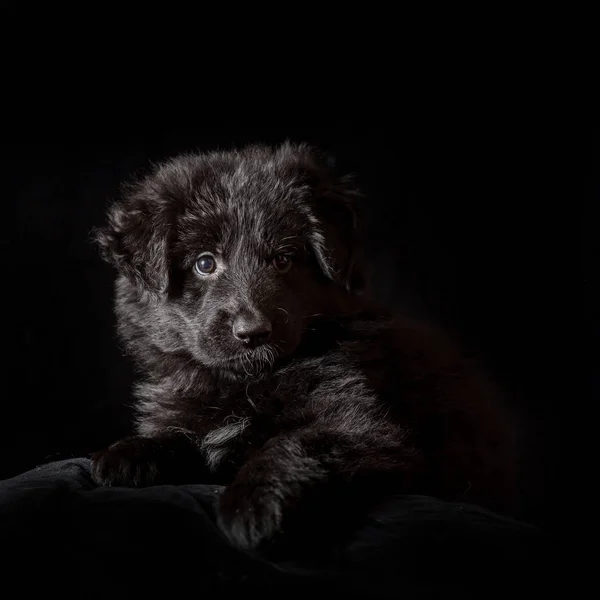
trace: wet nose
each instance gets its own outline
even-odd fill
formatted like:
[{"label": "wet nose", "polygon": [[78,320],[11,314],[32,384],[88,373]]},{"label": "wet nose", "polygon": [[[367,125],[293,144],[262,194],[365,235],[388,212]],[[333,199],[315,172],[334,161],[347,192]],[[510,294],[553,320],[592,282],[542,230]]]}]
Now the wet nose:
[{"label": "wet nose", "polygon": [[256,347],[267,342],[272,332],[272,327],[270,321],[263,316],[257,315],[244,314],[237,317],[233,324],[233,333],[234,337],[250,347]]}]

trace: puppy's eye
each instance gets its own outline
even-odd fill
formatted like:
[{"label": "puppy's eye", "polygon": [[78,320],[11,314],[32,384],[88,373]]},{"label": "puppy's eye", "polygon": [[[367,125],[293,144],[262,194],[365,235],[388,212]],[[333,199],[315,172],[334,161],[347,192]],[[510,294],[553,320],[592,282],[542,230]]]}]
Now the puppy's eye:
[{"label": "puppy's eye", "polygon": [[289,271],[292,265],[293,261],[293,256],[289,254],[282,254],[284,253],[276,255],[273,259],[272,264],[278,271],[283,273]]},{"label": "puppy's eye", "polygon": [[200,256],[197,260],[195,264],[195,268],[196,272],[203,276],[212,274],[216,270],[217,264],[216,260],[212,254],[206,253]]}]

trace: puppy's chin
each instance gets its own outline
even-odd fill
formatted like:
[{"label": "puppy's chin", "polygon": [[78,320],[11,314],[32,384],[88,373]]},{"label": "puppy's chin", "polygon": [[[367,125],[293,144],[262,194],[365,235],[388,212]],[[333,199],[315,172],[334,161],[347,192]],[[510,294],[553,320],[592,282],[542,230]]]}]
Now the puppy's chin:
[{"label": "puppy's chin", "polygon": [[197,357],[202,364],[222,374],[228,374],[236,378],[259,378],[266,375],[272,371],[280,360],[293,353],[295,347],[282,349],[282,344],[266,344],[256,348],[243,350],[235,352],[204,355]]}]

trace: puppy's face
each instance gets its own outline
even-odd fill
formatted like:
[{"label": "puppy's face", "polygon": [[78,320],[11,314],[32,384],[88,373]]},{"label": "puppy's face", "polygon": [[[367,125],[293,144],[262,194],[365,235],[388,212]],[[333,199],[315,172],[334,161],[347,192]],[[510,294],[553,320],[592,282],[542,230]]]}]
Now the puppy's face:
[{"label": "puppy's face", "polygon": [[178,218],[179,233],[173,254],[174,259],[170,295],[167,303],[180,320],[177,328],[188,350],[203,364],[226,367],[241,367],[250,373],[273,362],[275,358],[293,353],[311,316],[324,308],[321,301],[327,299],[318,265],[311,257],[308,231],[301,213],[284,209],[281,200],[264,188],[258,189],[216,190],[213,184],[211,202],[191,202]]},{"label": "puppy's face", "polygon": [[137,353],[147,348],[189,356],[204,366],[245,375],[256,375],[271,367],[279,359],[294,354],[314,318],[339,313],[347,300],[356,290],[360,277],[356,262],[356,235],[352,196],[342,180],[336,179],[311,150],[303,146],[285,145],[275,150],[255,146],[244,151],[180,157],[166,164],[130,189],[124,200],[114,205],[109,215],[109,225],[97,235],[104,255],[119,269],[117,312],[123,337]]}]

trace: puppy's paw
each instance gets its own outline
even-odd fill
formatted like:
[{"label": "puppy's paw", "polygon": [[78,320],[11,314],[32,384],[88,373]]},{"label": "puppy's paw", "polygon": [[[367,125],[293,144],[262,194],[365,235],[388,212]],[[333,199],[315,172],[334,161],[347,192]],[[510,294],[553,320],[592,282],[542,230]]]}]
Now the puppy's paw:
[{"label": "puppy's paw", "polygon": [[281,497],[276,490],[266,486],[250,486],[242,482],[234,482],[221,495],[218,519],[218,523],[221,529],[231,541],[239,547],[246,549],[252,549],[271,539],[280,532],[283,514],[283,506]]},{"label": "puppy's paw", "polygon": [[159,449],[153,440],[139,436],[133,436],[117,442],[106,449],[92,455],[92,478],[97,485],[106,486],[143,487],[152,485],[157,482],[159,474]]}]

